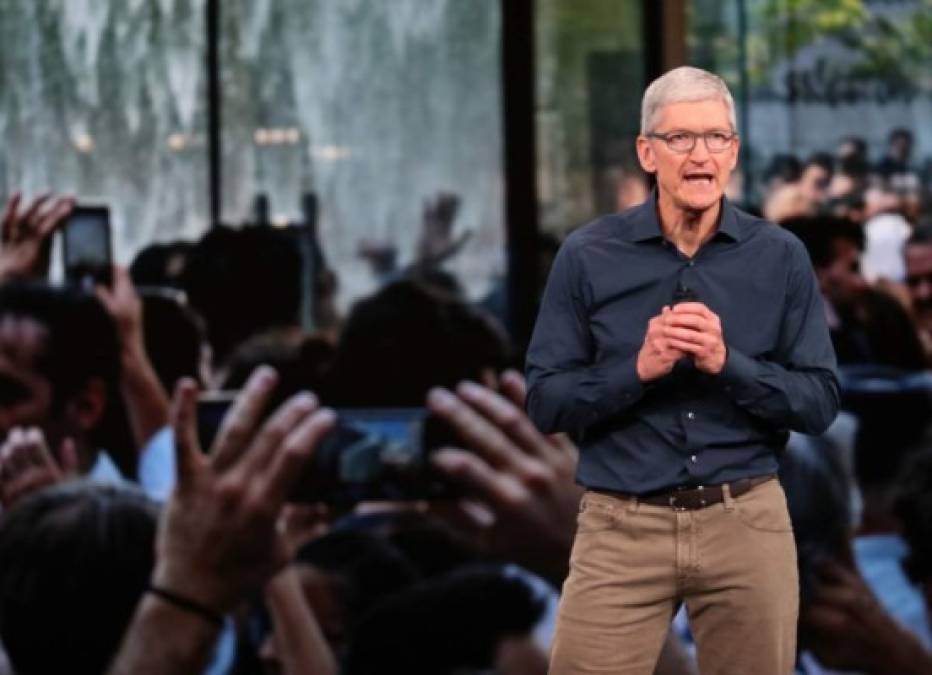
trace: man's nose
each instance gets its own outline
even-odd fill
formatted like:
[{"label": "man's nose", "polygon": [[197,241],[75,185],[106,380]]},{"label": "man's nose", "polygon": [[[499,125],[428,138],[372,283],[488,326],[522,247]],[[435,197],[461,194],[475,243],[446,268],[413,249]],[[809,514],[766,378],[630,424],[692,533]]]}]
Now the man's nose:
[{"label": "man's nose", "polygon": [[707,147],[704,137],[698,135],[694,146],[689,154],[689,160],[696,162],[701,163],[709,159],[710,154]]}]

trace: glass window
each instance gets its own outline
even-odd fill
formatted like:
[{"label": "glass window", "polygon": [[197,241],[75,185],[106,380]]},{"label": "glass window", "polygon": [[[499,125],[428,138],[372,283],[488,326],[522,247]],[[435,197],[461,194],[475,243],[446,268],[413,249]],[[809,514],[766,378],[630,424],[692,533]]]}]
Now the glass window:
[{"label": "glass window", "polygon": [[207,225],[207,182],[204,0],[46,0],[5,0],[0,6],[0,116],[4,150],[0,157],[0,193],[7,195],[18,188],[32,194],[48,189],[76,193],[81,200],[110,204],[117,259],[127,264],[138,248],[154,240],[199,236]]},{"label": "glass window", "polygon": [[777,156],[791,154],[803,160],[818,152],[845,154],[844,139],[853,136],[864,140],[868,166],[879,169],[888,150],[889,133],[897,127],[910,130],[914,137],[911,165],[928,176],[932,142],[928,121],[932,112],[932,14],[927,0],[740,0],[725,3],[714,0],[692,0],[688,3],[689,17],[688,43],[690,63],[722,74],[735,94],[746,152],[742,166],[749,177],[745,190],[754,202],[766,191],[768,174],[778,169]]},{"label": "glass window", "polygon": [[612,212],[643,198],[644,177],[638,166],[634,147],[640,121],[640,100],[644,85],[645,64],[643,55],[641,2],[637,0],[538,0],[536,5],[537,37],[537,93],[538,183],[542,231],[557,233],[587,222],[600,213]]},{"label": "glass window", "polygon": [[[223,100],[223,218],[232,224],[256,218],[256,196],[265,195],[271,222],[301,220],[303,194],[314,193],[319,201],[319,236],[329,265],[338,271],[341,305],[375,287],[380,273],[393,266],[400,270],[413,261],[425,227],[434,226],[433,252],[468,237],[444,263],[474,299],[488,293],[493,276],[503,273],[502,121],[500,62],[500,17],[498,1],[424,0],[282,0],[278,1],[234,0],[222,4],[220,57]],[[440,192],[456,195],[457,208],[442,200],[433,220],[424,217],[428,203],[436,206]],[[449,238],[444,235],[444,220],[453,211]],[[361,248],[371,251],[373,265],[360,257]]]}]

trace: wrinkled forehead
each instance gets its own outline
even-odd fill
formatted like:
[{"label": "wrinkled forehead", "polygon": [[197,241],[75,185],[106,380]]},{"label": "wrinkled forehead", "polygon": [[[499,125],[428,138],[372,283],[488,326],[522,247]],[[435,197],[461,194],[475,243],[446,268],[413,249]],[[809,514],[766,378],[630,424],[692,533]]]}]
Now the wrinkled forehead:
[{"label": "wrinkled forehead", "polygon": [[12,314],[0,314],[0,352],[5,358],[14,360],[21,363],[33,363],[42,354],[48,339],[48,329],[34,318]]},{"label": "wrinkled forehead", "polygon": [[657,111],[655,127],[698,131],[721,130],[732,131],[732,125],[727,104],[721,97],[715,97],[691,101],[672,101],[661,106]]}]

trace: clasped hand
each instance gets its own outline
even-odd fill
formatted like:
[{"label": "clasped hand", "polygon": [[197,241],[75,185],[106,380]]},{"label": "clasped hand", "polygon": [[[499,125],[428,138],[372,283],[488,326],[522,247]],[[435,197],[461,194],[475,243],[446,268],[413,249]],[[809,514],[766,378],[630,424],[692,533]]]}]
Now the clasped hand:
[{"label": "clasped hand", "polygon": [[645,338],[637,359],[637,370],[640,381],[645,382],[657,379],[671,372],[676,362],[685,357],[691,358],[697,369],[710,374],[718,374],[724,366],[727,353],[719,317],[704,304],[697,302],[684,302],[671,307],[665,306],[661,313],[650,320]]}]

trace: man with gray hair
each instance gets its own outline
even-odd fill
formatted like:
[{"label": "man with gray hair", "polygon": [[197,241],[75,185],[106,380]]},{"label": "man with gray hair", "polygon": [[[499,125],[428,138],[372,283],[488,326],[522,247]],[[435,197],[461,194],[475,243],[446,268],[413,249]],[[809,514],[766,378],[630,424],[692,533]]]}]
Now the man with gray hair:
[{"label": "man with gray hair", "polygon": [[805,249],[791,233],[737,210],[722,195],[737,162],[739,145],[733,99],[721,78],[696,68],[682,66],[653,81],[644,94],[637,150],[642,169],[656,176],[657,187],[643,204],[618,214],[602,217],[569,235],[554,262],[527,357],[529,415],[544,432],[568,432],[581,447],[577,479],[585,488],[551,656],[550,673],[651,674],[675,610],[685,602],[703,675],[785,675],[793,670],[798,599],[796,552],[785,497],[775,475],[789,429],[818,434],[831,424],[839,405],[836,366],[817,283]]}]

